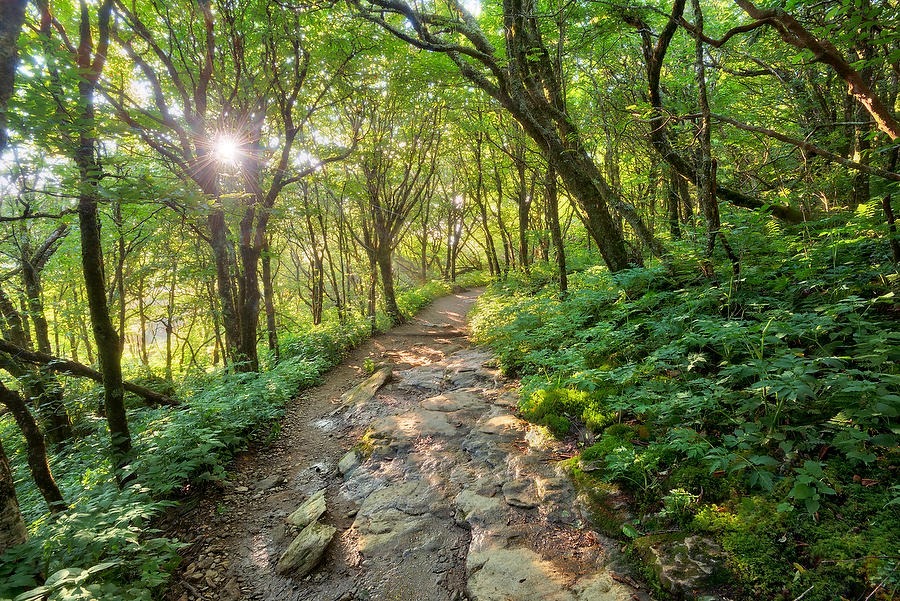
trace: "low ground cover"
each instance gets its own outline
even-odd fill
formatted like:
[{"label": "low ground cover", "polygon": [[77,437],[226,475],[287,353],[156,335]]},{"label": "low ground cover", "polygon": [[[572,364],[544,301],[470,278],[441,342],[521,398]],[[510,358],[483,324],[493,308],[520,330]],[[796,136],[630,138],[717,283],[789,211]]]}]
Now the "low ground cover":
[{"label": "low ground cover", "polygon": [[703,276],[688,247],[678,249],[671,265],[627,270],[613,275],[595,266],[570,275],[569,293],[563,300],[545,268],[494,285],[478,302],[472,323],[477,337],[495,350],[506,373],[522,377],[522,414],[560,437],[578,437],[583,450],[570,466],[580,482],[600,490],[611,483],[628,493],[640,518],[620,526],[623,540],[660,532],[700,533],[714,537],[728,554],[728,564],[744,598],[794,599],[815,583],[804,599],[854,599],[871,591],[889,598],[900,582],[897,569],[900,552],[900,422],[900,326],[894,290],[899,282],[885,243],[863,226],[863,212],[852,226],[825,221],[765,236],[775,223],[761,222],[732,234],[744,257],[739,281],[726,266],[712,280]]}]

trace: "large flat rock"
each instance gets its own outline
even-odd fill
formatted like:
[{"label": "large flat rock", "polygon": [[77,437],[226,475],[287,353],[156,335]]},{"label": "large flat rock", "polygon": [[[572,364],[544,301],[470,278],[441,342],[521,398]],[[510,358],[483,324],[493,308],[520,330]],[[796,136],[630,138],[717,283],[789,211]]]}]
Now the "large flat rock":
[{"label": "large flat rock", "polygon": [[430,411],[453,412],[469,409],[480,409],[486,407],[488,403],[477,389],[461,389],[448,391],[442,394],[425,399],[422,403],[422,408]]},{"label": "large flat rock", "polygon": [[538,506],[539,501],[534,491],[534,487],[531,482],[524,480],[513,480],[503,484],[502,491],[506,503],[512,506],[524,509],[530,509]]},{"label": "large flat rock", "polygon": [[500,527],[506,525],[508,513],[502,497],[490,497],[478,494],[471,490],[463,490],[455,498],[457,506],[457,520],[466,523],[471,527],[480,527],[485,528],[493,526]]},{"label": "large flat rock", "polygon": [[538,554],[527,548],[522,547],[513,549],[493,548],[469,554],[467,569],[473,572],[468,581],[468,590],[470,601],[628,601],[632,599],[633,590],[613,580],[606,571],[591,575],[572,583],[572,576],[562,572],[551,563],[542,559]]},{"label": "large flat rock", "polygon": [[438,391],[443,387],[446,374],[445,367],[441,365],[411,368],[407,370],[399,371],[395,374],[399,380],[398,385],[402,388],[415,390],[434,391]]},{"label": "large flat rock", "polygon": [[444,496],[426,482],[419,480],[389,485],[376,490],[366,498],[359,510],[352,527],[358,536],[358,548],[363,557],[384,556],[400,559],[406,550],[433,549],[438,547],[449,516],[449,504]]},{"label": "large flat rock", "polygon": [[473,572],[468,581],[468,590],[470,601],[574,601],[574,595],[566,589],[567,578],[548,562],[542,560],[538,554],[527,548],[506,549],[494,548],[482,552],[470,553],[467,560],[467,570]]},{"label": "large flat rock", "polygon": [[371,427],[370,436],[376,439],[385,439],[393,441],[409,441],[417,438],[431,436],[452,436],[456,434],[456,427],[449,422],[444,412],[416,408],[410,411],[397,415],[387,416],[376,421]]},{"label": "large flat rock", "polygon": [[514,415],[509,413],[494,413],[478,421],[477,430],[483,433],[504,436],[517,435],[525,429],[522,421]]}]

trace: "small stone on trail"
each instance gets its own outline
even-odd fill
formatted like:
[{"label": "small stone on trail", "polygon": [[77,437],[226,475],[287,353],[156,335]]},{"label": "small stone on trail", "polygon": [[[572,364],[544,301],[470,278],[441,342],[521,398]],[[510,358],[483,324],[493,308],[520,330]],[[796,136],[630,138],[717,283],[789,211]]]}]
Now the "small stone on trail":
[{"label": "small stone on trail", "polygon": [[220,598],[221,601],[240,601],[242,595],[236,579],[232,577],[225,585],[222,590]]},{"label": "small stone on trail", "polygon": [[284,478],[279,474],[275,474],[273,475],[258,481],[255,485],[255,488],[260,491],[266,491],[274,487],[283,482]]},{"label": "small stone on trail", "polygon": [[338,463],[338,469],[342,475],[346,474],[355,468],[359,463],[359,455],[355,449],[349,451],[344,455],[341,458]]}]

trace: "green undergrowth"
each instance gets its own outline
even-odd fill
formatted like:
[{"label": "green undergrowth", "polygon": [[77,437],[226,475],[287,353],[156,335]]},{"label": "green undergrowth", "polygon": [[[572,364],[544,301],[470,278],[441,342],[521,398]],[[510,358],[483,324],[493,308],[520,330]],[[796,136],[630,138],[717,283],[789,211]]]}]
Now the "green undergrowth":
[{"label": "green undergrowth", "polygon": [[900,451],[898,445],[900,402],[900,305],[894,295],[899,279],[874,221],[862,210],[849,226],[832,219],[790,230],[771,220],[730,233],[733,245],[743,254],[741,280],[734,281],[729,267],[720,268],[714,281],[703,277],[688,244],[675,244],[672,265],[632,269],[612,275],[596,266],[571,274],[569,294],[562,300],[546,265],[491,287],[479,300],[472,317],[475,336],[495,350],[506,373],[522,377],[522,414],[562,437],[579,436],[583,452],[571,465],[581,483],[618,487],[628,494],[640,518],[623,526],[621,538],[671,530],[712,535],[727,552],[729,565],[745,598],[794,599],[809,588],[804,600],[856,599],[878,588],[872,599],[891,598],[900,583]]},{"label": "green undergrowth", "polygon": [[[30,540],[0,556],[0,598],[68,600],[80,599],[133,600],[156,598],[178,560],[179,543],[153,529],[154,517],[205,482],[224,480],[229,460],[252,440],[264,443],[277,436],[286,404],[298,392],[313,385],[353,347],[370,335],[370,322],[361,318],[342,323],[327,322],[302,333],[282,336],[280,360],[261,373],[238,374],[220,370],[187,374],[174,391],[184,404],[177,408],[146,408],[134,401],[129,409],[129,421],[134,443],[134,458],[128,469],[135,478],[120,492],[112,476],[107,451],[109,437],[105,420],[90,412],[99,402],[103,391],[73,381],[66,404],[73,409],[79,438],[49,456],[52,469],[70,509],[51,518],[28,473],[23,440],[10,417],[0,417],[0,435],[13,467],[19,501],[29,529]],[[398,294],[398,303],[405,316],[411,316],[437,297],[451,292],[451,284],[436,281]],[[477,284],[481,275],[471,274],[468,279]],[[386,319],[379,315],[379,326],[386,327]]]}]

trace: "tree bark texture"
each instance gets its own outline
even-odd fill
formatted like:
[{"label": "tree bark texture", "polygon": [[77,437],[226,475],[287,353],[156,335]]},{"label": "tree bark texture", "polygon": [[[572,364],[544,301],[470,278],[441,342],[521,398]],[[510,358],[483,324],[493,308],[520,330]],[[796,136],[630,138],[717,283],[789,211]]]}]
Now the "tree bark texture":
[{"label": "tree bark texture", "polygon": [[28,408],[24,399],[18,392],[10,390],[0,382],[0,401],[12,414],[25,440],[26,446],[26,457],[35,484],[48,505],[51,512],[56,512],[66,509],[67,505],[53,477],[48,461],[45,439],[37,423]]},{"label": "tree bark texture", "polygon": [[24,543],[27,539],[27,532],[20,510],[9,462],[1,441],[0,442],[0,554],[4,553],[8,548]]}]

